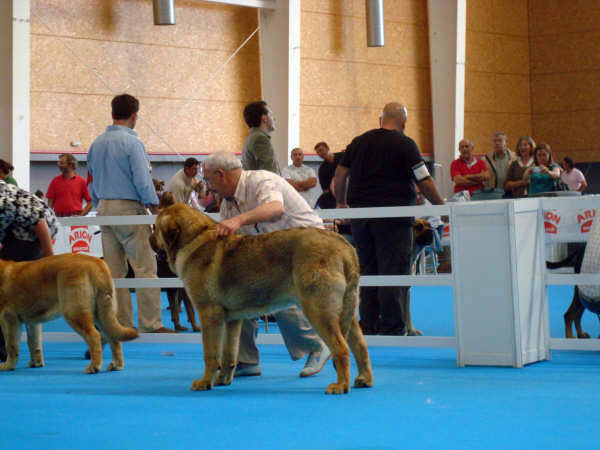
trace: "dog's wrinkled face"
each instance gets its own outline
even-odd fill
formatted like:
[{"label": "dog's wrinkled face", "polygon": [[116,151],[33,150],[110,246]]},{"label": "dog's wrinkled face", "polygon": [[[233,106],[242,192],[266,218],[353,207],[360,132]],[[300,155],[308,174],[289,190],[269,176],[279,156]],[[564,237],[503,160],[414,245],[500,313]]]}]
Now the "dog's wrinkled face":
[{"label": "dog's wrinkled face", "polygon": [[203,233],[208,230],[216,228],[216,223],[208,216],[180,202],[161,210],[156,220],[153,233],[150,239],[150,244],[155,251],[165,250],[170,260],[174,261],[176,252]]},{"label": "dog's wrinkled face", "polygon": [[155,252],[166,251],[168,255],[176,251],[176,245],[180,232],[180,228],[175,218],[168,209],[162,211],[157,218],[153,232],[150,238],[150,245]]},{"label": "dog's wrinkled face", "polygon": [[428,221],[420,219],[415,219],[413,229],[414,235],[414,239],[416,243],[422,246],[429,245],[433,242],[433,231]]}]

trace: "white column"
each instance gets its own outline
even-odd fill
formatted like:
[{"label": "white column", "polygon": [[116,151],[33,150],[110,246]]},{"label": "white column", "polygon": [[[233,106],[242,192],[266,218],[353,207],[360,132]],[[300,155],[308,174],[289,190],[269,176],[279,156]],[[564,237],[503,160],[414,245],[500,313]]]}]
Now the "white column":
[{"label": "white column", "polygon": [[0,64],[3,68],[0,72],[0,158],[10,161],[15,167],[14,175],[20,187],[29,188],[30,133],[29,82],[30,58],[30,0],[1,0],[0,5]]},{"label": "white column", "polygon": [[274,113],[276,130],[272,133],[272,142],[278,159],[282,168],[291,163],[289,156],[290,150],[299,145],[299,131],[300,123],[299,112],[300,90],[300,30],[301,0],[277,0],[277,10],[260,9],[260,41],[262,88],[263,99],[268,103]]},{"label": "white column", "polygon": [[450,178],[450,163],[458,157],[457,144],[463,138],[464,130],[465,53],[466,41],[466,0],[428,0],[430,58],[434,143],[434,158],[436,163],[442,165],[436,168],[435,178],[442,195],[446,197],[453,193],[453,185]]}]

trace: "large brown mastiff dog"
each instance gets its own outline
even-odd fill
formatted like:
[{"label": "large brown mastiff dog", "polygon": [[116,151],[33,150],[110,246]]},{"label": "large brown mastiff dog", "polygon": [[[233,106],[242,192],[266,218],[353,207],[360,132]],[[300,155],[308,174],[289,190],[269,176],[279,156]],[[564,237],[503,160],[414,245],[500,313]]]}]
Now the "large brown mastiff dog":
[{"label": "large brown mastiff dog", "polygon": [[300,306],[307,318],[331,350],[338,376],[337,381],[327,386],[326,393],[338,394],[350,392],[350,348],[355,357],[359,372],[354,382],[354,387],[370,387],[374,383],[367,346],[358,324],[356,309],[358,298],[359,264],[355,250],[344,238],[333,232],[312,228],[299,228],[268,233],[256,236],[233,235],[222,239],[216,239],[216,222],[202,213],[182,204],[176,204],[162,211],[157,218],[154,232],[150,240],[154,250],[166,250],[170,267],[184,283],[186,290],[199,312],[202,330],[205,366],[203,378],[192,383],[191,390],[208,390],[214,385],[230,385],[236,366],[242,320],[284,309],[296,304]]},{"label": "large brown mastiff dog", "polygon": [[7,354],[7,361],[0,365],[0,371],[14,370],[17,366],[22,323],[26,324],[30,358],[29,367],[42,367],[44,363],[42,348],[41,323],[54,319],[62,314],[69,325],[83,337],[90,349],[91,361],[85,372],[91,374],[100,372],[102,364],[101,336],[95,326],[95,321],[106,336],[112,350],[112,362],[107,366],[107,370],[121,370],[124,366],[121,342],[137,338],[139,333],[134,329],[121,326],[116,318],[116,304],[113,281],[107,265],[101,259],[81,254],[65,254],[47,257],[34,261],[22,262],[0,261],[0,321],[6,342]]}]

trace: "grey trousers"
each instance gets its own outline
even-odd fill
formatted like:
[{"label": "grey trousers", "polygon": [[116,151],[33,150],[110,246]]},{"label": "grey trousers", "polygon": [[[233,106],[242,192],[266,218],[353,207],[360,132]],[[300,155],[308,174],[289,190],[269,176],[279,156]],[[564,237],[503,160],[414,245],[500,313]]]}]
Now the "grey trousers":
[{"label": "grey trousers", "polygon": [[[319,336],[309,323],[299,307],[293,306],[292,308],[273,314],[277,321],[282,336],[289,353],[293,360],[297,360],[314,351],[318,351],[325,345]],[[256,338],[258,331],[258,324],[256,319],[244,320],[241,333],[238,357],[238,362],[249,364],[259,364],[259,353],[256,343]]]},{"label": "grey trousers", "polygon": [[[127,260],[131,265],[137,278],[157,278],[157,266],[155,253],[150,246],[149,239],[151,235],[151,229],[149,225],[121,225],[117,226],[101,226],[104,259],[108,266],[113,278],[124,278],[128,271]],[[163,326],[161,312],[160,288],[141,288],[136,290],[138,325],[139,332],[151,332]],[[143,215],[147,214],[145,207],[139,202],[128,200],[105,200],[100,200],[97,210],[99,216]],[[129,289],[125,288],[116,289],[117,303],[117,317],[120,323],[125,326],[134,327],[132,300]]]}]

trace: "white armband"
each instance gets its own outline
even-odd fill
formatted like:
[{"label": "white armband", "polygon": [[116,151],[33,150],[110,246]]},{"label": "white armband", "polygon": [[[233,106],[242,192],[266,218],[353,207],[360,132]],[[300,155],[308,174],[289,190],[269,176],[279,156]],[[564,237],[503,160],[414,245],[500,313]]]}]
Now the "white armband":
[{"label": "white armband", "polygon": [[429,177],[430,177],[430,174],[424,162],[420,162],[420,163],[412,167],[412,170],[417,182],[420,182]]}]

